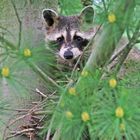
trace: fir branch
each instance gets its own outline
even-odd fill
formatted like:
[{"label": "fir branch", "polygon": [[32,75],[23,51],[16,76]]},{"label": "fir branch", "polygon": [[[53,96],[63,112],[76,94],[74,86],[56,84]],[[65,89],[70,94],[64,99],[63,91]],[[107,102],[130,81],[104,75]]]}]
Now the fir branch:
[{"label": "fir branch", "polygon": [[48,82],[49,81],[55,86],[60,89],[62,88],[50,77],[46,74],[35,64],[28,61],[28,63],[26,60],[27,64],[31,67],[31,69],[39,75],[40,75],[40,76],[44,81]]},{"label": "fir branch", "polygon": [[41,94],[41,97],[45,98],[48,97],[37,88],[36,89],[36,94],[37,92],[40,96]]},{"label": "fir branch", "polygon": [[22,21],[20,19],[16,6],[13,0],[11,0],[12,5],[15,12],[15,14],[17,18],[19,25],[19,29],[18,38],[19,36],[18,41],[18,46],[19,48],[21,44],[21,40],[22,30]]},{"label": "fir branch", "polygon": [[27,129],[23,129],[25,130],[10,132],[13,134],[9,136],[7,136],[5,140],[7,140],[11,138],[15,137],[19,135],[24,135],[22,134],[28,133],[36,130],[33,128],[29,128]]},{"label": "fir branch", "polygon": [[107,15],[108,10],[107,9],[107,8],[105,0],[102,0],[102,1],[104,8],[104,9]]},{"label": "fir branch", "polygon": [[4,38],[5,37],[0,36],[0,40],[6,44],[7,46],[13,50],[16,50],[17,48],[13,43]]},{"label": "fir branch", "polygon": [[108,63],[110,64],[111,63],[119,56],[124,52],[127,46],[127,44],[125,47],[121,48],[116,52],[114,53]]},{"label": "fir branch", "polygon": [[129,53],[133,47],[137,42],[137,39],[139,35],[140,25],[140,20],[137,25],[134,33],[128,44],[126,45],[122,52],[122,54],[118,61],[117,65],[115,66],[115,70],[117,73],[120,69],[123,63],[126,59]]},{"label": "fir branch", "polygon": [[[117,24],[119,25],[110,23],[104,25],[100,34],[95,37],[95,42],[92,41],[90,45],[91,49],[94,45],[95,47],[95,49],[93,49],[89,58],[83,70],[83,72],[85,71],[87,72],[87,76],[86,77],[81,75],[78,80],[74,87],[78,92],[81,91],[86,91],[86,95],[89,96],[91,95],[91,90],[94,90],[95,87],[92,85],[95,85],[94,80],[95,79],[90,79],[92,75],[94,75],[98,68],[103,67],[104,67],[106,63],[110,58],[116,46],[115,42],[119,42],[125,29],[127,22],[130,17],[130,14],[128,13],[133,13],[134,11],[135,4],[134,0],[129,0],[129,2],[126,0],[123,1],[123,2],[120,0],[116,2],[116,8],[114,12],[114,13],[118,13],[120,15],[124,15],[117,21],[121,23]],[[46,140],[49,140],[50,135],[53,124],[53,122],[57,114],[54,113],[50,123],[49,129]],[[114,28],[116,27],[119,29],[117,33],[112,31],[113,26]],[[86,85],[88,84],[83,82],[86,81],[86,80],[92,83],[89,84],[91,85]],[[58,104],[59,106],[59,104],[63,98],[63,93],[62,96],[61,96]],[[103,71],[101,74],[99,73],[98,79],[100,79],[103,73]],[[61,123],[60,121],[60,127],[61,125],[62,121]],[[66,89],[64,90],[67,90],[67,86]],[[124,12],[125,10],[125,14]],[[88,74],[89,72],[89,76]]]},{"label": "fir branch", "polygon": [[[121,67],[126,59],[129,53],[133,47],[134,47],[138,40],[140,27],[140,21],[139,21],[135,29],[135,31],[132,36],[133,37],[129,38],[129,42],[122,48],[121,48],[113,55],[112,56],[108,63],[109,64],[106,69],[108,70],[103,74],[102,78],[104,78],[106,75],[107,73],[107,75],[113,73],[117,74],[121,68]],[[116,60],[116,62],[113,61]]]}]

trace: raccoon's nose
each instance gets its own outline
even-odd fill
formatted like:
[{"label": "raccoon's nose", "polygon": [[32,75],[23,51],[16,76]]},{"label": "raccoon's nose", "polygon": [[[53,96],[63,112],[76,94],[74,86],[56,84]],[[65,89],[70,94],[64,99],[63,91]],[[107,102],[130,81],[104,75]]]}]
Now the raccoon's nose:
[{"label": "raccoon's nose", "polygon": [[68,51],[64,52],[64,58],[67,59],[72,59],[73,57],[73,53],[71,51]]}]

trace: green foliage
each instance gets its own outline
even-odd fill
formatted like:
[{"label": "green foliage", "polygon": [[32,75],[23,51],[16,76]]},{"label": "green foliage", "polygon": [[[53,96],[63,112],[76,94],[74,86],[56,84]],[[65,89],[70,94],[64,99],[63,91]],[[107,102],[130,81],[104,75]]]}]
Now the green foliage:
[{"label": "green foliage", "polygon": [[[137,66],[135,71],[123,77],[123,79],[117,79],[115,75],[111,75],[105,79],[100,79],[103,73],[105,68],[99,68],[94,71],[86,69],[82,72],[76,70],[71,73],[71,71],[62,71],[58,69],[58,65],[54,56],[56,53],[56,44],[45,46],[44,41],[36,42],[34,41],[34,29],[22,32],[21,46],[17,46],[15,39],[12,43],[8,36],[3,36],[0,34],[0,86],[0,96],[3,96],[7,89],[10,94],[15,94],[15,96],[29,96],[32,90],[39,86],[41,81],[44,84],[47,90],[46,94],[49,96],[51,93],[52,97],[46,99],[41,103],[43,111],[45,111],[44,128],[42,133],[43,137],[50,129],[52,134],[58,139],[66,140],[83,140],[88,139],[95,140],[93,139],[106,140],[120,140],[124,138],[128,140],[138,140],[140,137],[140,105],[139,88],[140,84],[139,63],[133,66]],[[96,12],[95,17],[95,23],[100,24],[104,24],[111,28],[115,35],[107,38],[114,39],[119,31],[119,25],[124,16],[119,14],[119,12],[114,12],[117,2],[113,0],[106,0],[99,3],[93,2]],[[82,5],[79,0],[72,1],[68,0],[59,0],[61,14],[70,15],[77,13],[82,10]],[[134,13],[130,14],[129,22],[125,21],[127,27],[125,27],[128,36],[132,36],[136,27],[136,25],[139,21],[139,4],[138,0]],[[0,103],[0,114],[2,114],[6,103],[1,100]],[[22,1],[16,6],[20,7],[22,4],[23,8],[27,3],[27,1]],[[113,12],[115,19],[108,20],[108,15]],[[7,29],[0,26],[0,28],[3,32],[10,33]],[[39,1],[31,1],[36,5]],[[77,86],[79,79],[81,80],[80,84]],[[1,6],[5,4],[4,1],[1,1],[2,5]],[[112,78],[115,82],[109,82]]]},{"label": "green foliage", "polygon": [[[87,134],[91,139],[102,139],[100,140],[106,139],[110,140],[119,139],[123,139],[123,138],[131,140],[135,139],[139,139],[139,129],[140,131],[139,122],[140,122],[139,117],[139,104],[140,100],[138,96],[139,90],[136,88],[133,89],[133,86],[128,89],[127,84],[125,80],[117,80],[117,85],[110,85],[110,78],[104,80],[100,78],[102,71],[98,70],[96,72],[90,71],[84,69],[83,73],[80,77],[80,81],[78,78],[78,86],[74,83],[67,88],[60,92],[61,94],[60,102],[59,103],[54,114],[51,125],[47,130],[51,128],[53,133],[55,130],[59,131],[55,133],[57,139],[80,140],[84,140]],[[116,12],[116,4],[122,6],[121,1],[114,4],[113,1],[103,1],[105,2],[98,6],[96,5],[99,12],[100,18],[99,24],[103,22],[108,25],[108,27],[114,29],[114,35],[111,39],[115,38],[120,31],[119,28],[121,21],[123,26],[128,26],[128,22],[126,21],[126,17],[133,23],[134,20],[137,20],[138,23],[140,19],[136,18],[132,19],[130,14],[129,19],[127,14],[125,18],[124,15],[120,14],[120,11]],[[82,118],[82,114],[86,112],[87,122]],[[111,14],[111,18],[107,17],[113,12],[113,17]],[[139,75],[137,75],[137,80],[139,79]],[[133,30],[135,27],[133,24]],[[136,102],[133,104],[132,106],[132,102]]]},{"label": "green foliage", "polygon": [[[39,79],[38,79],[35,81],[34,81],[41,72],[43,69],[39,71],[39,67],[40,67],[39,64],[44,64],[44,59],[45,61],[45,65],[47,65],[48,71],[48,72],[50,71],[49,68],[50,64],[52,67],[52,62],[53,60],[50,55],[47,55],[47,53],[49,54],[44,46],[44,44],[39,44],[40,47],[34,47],[26,41],[24,44],[25,46],[18,48],[20,49],[15,49],[7,47],[8,48],[4,47],[6,44],[2,44],[2,50],[3,52],[1,56],[2,61],[1,70],[1,83],[3,83],[4,78],[9,84],[9,82],[15,84],[15,82],[17,82],[17,86],[16,84],[15,87],[21,89],[19,90],[16,89],[19,94],[19,91],[22,91],[22,89],[26,89],[26,85],[29,88],[33,88],[33,87],[29,87],[34,85],[34,87],[35,89],[36,84]],[[10,72],[9,71],[9,75],[7,76],[2,75],[2,70],[4,67],[8,67]],[[27,80],[31,82],[31,85],[30,86],[26,84]],[[39,66],[37,66],[35,68],[35,64]],[[10,47],[12,47],[11,44]],[[17,46],[13,47],[16,48],[16,47]],[[43,55],[42,56],[42,57],[39,56]],[[32,72],[32,73],[30,72],[31,70]]]},{"label": "green foliage", "polygon": [[[131,140],[135,139],[139,139],[140,135],[139,134],[140,129],[139,125],[140,119],[139,117],[140,113],[139,105],[140,101],[139,96],[139,90],[131,85],[128,90],[127,86],[129,83],[124,80],[118,81],[116,87],[111,87],[109,83],[110,78],[100,81],[98,80],[98,76],[100,72],[96,72],[95,76],[88,74],[83,81],[83,84],[86,84],[86,89],[83,90],[83,85],[77,89],[70,91],[71,87],[70,87],[65,91],[61,92],[62,98],[56,111],[55,118],[56,116],[53,126],[54,130],[60,129],[60,139],[76,140],[80,139],[84,139],[84,134],[86,138],[86,132],[87,134],[86,128],[88,127],[89,134],[91,139],[109,139],[107,140],[121,139],[124,137]],[[124,116],[120,117],[116,115],[116,109],[120,106],[123,110]],[[83,112],[87,112],[89,115],[89,120],[84,122],[81,116]],[[136,87],[139,86],[135,84]],[[139,74],[138,79],[140,78]],[[92,86],[89,85],[92,83]]]},{"label": "green foliage", "polygon": [[63,15],[69,15],[78,14],[82,8],[82,3],[81,5],[80,0],[73,0],[75,1],[66,0],[68,1],[64,0],[59,0],[60,10]]}]

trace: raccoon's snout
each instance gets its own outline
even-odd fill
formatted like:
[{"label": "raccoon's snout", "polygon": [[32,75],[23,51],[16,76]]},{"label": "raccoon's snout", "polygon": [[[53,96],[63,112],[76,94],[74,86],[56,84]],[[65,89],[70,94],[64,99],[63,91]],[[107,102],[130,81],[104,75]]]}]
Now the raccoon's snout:
[{"label": "raccoon's snout", "polygon": [[70,60],[75,59],[81,55],[83,53],[77,48],[70,48],[72,49],[68,48],[61,48],[59,52],[59,55],[62,59],[66,60]]},{"label": "raccoon's snout", "polygon": [[64,52],[64,58],[67,59],[72,59],[73,57],[73,52],[72,52],[69,50],[68,50]]}]

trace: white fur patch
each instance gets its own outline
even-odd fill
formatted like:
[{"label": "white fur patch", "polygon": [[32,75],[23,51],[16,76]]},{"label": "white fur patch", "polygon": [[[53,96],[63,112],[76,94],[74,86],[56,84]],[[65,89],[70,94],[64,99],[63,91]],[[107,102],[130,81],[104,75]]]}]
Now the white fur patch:
[{"label": "white fur patch", "polygon": [[76,35],[82,37],[84,39],[90,40],[94,35],[96,33],[92,32],[77,32]]},{"label": "white fur patch", "polygon": [[43,13],[46,11],[51,11],[54,15],[58,17],[58,13],[52,9],[43,9],[42,12],[42,17],[44,20]]},{"label": "white fur patch", "polygon": [[77,48],[72,48],[71,50],[73,54],[74,58],[72,59],[74,59],[81,55],[83,53]]},{"label": "white fur patch", "polygon": [[46,35],[45,39],[47,43],[48,39],[50,41],[56,41],[57,39],[58,38],[62,36],[62,33],[60,32],[58,33],[54,33],[46,34]]},{"label": "white fur patch", "polygon": [[65,59],[64,56],[64,54],[67,50],[67,48],[61,48],[59,52],[59,56],[64,59]]}]

